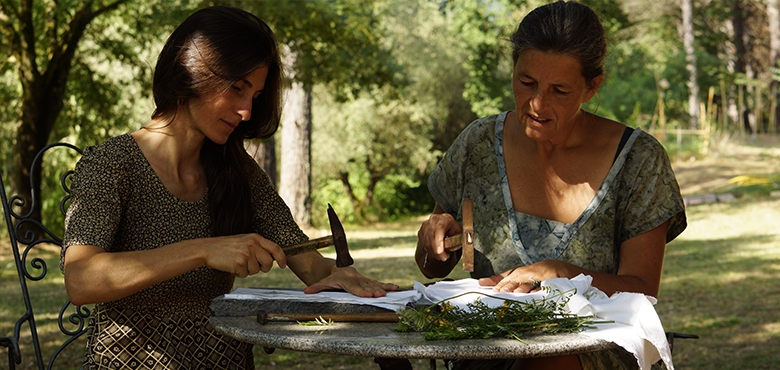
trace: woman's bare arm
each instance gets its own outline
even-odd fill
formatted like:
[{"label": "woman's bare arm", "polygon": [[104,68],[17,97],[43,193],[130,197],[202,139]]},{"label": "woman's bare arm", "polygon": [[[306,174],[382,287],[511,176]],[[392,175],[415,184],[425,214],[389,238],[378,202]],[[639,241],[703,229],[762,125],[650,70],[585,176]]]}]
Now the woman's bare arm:
[{"label": "woman's bare arm", "polygon": [[275,259],[282,269],[286,264],[286,256],[278,245],[256,234],[243,234],[234,236],[194,239],[180,242],[149,250],[121,252],[107,252],[99,247],[91,245],[71,245],[65,253],[64,267],[65,283],[68,296],[72,303],[79,305],[109,301],[122,298],[161,282],[175,277],[200,267],[207,267],[230,273],[238,277],[244,277],[261,271],[266,272],[270,270]]}]

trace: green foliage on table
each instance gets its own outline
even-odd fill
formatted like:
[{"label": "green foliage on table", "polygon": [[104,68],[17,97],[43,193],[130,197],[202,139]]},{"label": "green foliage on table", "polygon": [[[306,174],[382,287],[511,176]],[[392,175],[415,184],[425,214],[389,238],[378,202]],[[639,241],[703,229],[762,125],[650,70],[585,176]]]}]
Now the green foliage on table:
[{"label": "green foliage on table", "polygon": [[608,321],[594,321],[592,316],[580,316],[566,312],[565,306],[569,299],[568,293],[573,291],[562,292],[548,287],[542,287],[549,294],[544,298],[539,300],[535,299],[527,302],[505,299],[503,305],[496,307],[490,307],[482,301],[478,299],[468,304],[466,308],[457,307],[448,302],[466,294],[481,294],[487,297],[502,299],[482,293],[465,293],[421,309],[410,307],[405,308],[400,311],[401,318],[396,330],[401,332],[416,331],[422,332],[427,340],[458,339],[483,339],[502,337],[518,339],[525,333],[543,333],[547,334],[580,332],[586,329],[593,328],[593,324],[610,322]]}]

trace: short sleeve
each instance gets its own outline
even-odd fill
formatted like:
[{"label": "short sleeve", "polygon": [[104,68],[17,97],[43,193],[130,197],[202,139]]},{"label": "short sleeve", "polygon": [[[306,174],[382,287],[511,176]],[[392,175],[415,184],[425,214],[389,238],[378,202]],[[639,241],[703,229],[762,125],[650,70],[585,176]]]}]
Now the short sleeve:
[{"label": "short sleeve", "polygon": [[624,218],[620,234],[620,243],[651,230],[668,220],[666,243],[674,239],[686,228],[687,224],[682,196],[668,157],[662,145],[650,135],[643,133],[637,140],[626,161],[629,166],[628,176],[625,176],[620,197],[627,200],[623,204],[622,211]]},{"label": "short sleeve", "polygon": [[69,246],[74,245],[93,245],[110,251],[122,213],[122,198],[127,192],[128,183],[126,173],[126,167],[123,156],[119,153],[105,150],[100,147],[88,147],[76,165],[72,179],[71,190],[71,202],[65,216],[65,232],[63,240],[62,257]]},{"label": "short sleeve", "polygon": [[496,166],[495,135],[495,127],[498,116],[492,116],[479,119],[473,122],[462,131],[447,151],[429,177],[428,182],[429,192],[444,211],[453,215],[460,215],[461,202],[464,197],[472,197],[477,204],[482,203],[482,198],[496,195],[489,191],[487,196],[485,187],[491,187],[499,183]]},{"label": "short sleeve", "polygon": [[440,207],[447,213],[457,216],[464,185],[461,179],[463,179],[464,164],[467,156],[465,141],[466,136],[461,134],[450,147],[438,164],[434,169],[428,179],[428,187],[430,193]]}]

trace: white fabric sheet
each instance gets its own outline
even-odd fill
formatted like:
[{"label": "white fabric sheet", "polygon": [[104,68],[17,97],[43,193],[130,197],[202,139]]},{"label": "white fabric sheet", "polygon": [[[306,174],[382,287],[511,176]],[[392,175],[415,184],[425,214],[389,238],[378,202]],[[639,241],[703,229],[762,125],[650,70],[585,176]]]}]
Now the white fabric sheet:
[{"label": "white fabric sheet", "polygon": [[[653,306],[656,302],[655,298],[636,293],[617,293],[610,297],[591,285],[592,277],[582,274],[572,279],[561,278],[545,280],[542,285],[564,292],[569,299],[565,307],[566,311],[581,316],[595,316],[594,320],[615,321],[615,323],[595,325],[598,329],[589,329],[579,334],[614,342],[633,354],[642,370],[649,370],[652,364],[662,359],[670,370],[674,370],[669,346],[659,318]],[[443,281],[426,287],[415,281],[415,289],[421,292],[422,299],[420,303],[436,303],[447,298],[463,295],[447,302],[466,310],[467,304],[479,299],[492,308],[503,304],[503,299],[510,299],[525,302],[544,298],[547,293],[542,290],[532,293],[494,293],[491,287],[481,287],[476,279],[465,279],[456,281]],[[497,298],[486,297],[478,293],[484,293]]]},{"label": "white fabric sheet", "polygon": [[[666,363],[668,369],[674,370],[669,346],[660,320],[653,306],[656,302],[655,298],[636,293],[617,293],[610,297],[591,285],[592,276],[580,275],[572,279],[561,278],[545,280],[542,285],[565,293],[569,300],[565,306],[568,313],[572,313],[582,316],[594,316],[595,320],[616,321],[609,324],[597,324],[597,329],[589,329],[579,334],[613,342],[624,348],[635,356],[642,370],[649,370],[651,365],[661,359]],[[544,298],[547,293],[542,290],[532,293],[494,293],[491,287],[481,287],[476,279],[463,279],[455,281],[441,281],[427,287],[418,282],[414,283],[416,289],[407,291],[388,292],[385,297],[373,298],[361,298],[345,292],[323,292],[315,294],[304,294],[302,290],[250,288],[239,288],[224,297],[228,299],[246,300],[283,299],[311,302],[315,301],[370,305],[397,311],[413,301],[419,304],[433,304],[452,297],[463,295],[448,302],[465,309],[468,303],[479,299],[491,307],[503,305],[503,299],[526,301]],[[483,293],[497,298],[487,297],[477,293]]]},{"label": "white fabric sheet", "polygon": [[312,302],[328,302],[354,304],[366,305],[370,305],[396,311],[403,307],[408,303],[417,301],[420,297],[420,293],[416,290],[402,291],[394,291],[388,292],[386,296],[373,298],[363,298],[344,292],[322,292],[315,294],[305,294],[302,290],[284,289],[256,288],[238,288],[230,293],[225,295],[225,299],[246,300],[286,300]]}]

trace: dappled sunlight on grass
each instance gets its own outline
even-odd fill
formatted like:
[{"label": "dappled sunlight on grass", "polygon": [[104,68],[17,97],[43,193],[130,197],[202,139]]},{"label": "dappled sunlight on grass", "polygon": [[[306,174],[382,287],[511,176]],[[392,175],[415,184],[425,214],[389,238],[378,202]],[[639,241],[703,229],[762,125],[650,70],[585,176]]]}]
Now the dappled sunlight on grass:
[{"label": "dappled sunlight on grass", "polygon": [[760,236],[771,235],[780,236],[780,219],[777,218],[780,213],[780,199],[775,198],[753,199],[741,202],[717,203],[692,206],[687,209],[689,227],[677,239],[686,240],[695,240],[724,239],[747,235],[752,236]]},{"label": "dappled sunlight on grass", "polygon": [[757,369],[775,367],[779,359],[776,349],[780,347],[779,325],[780,319],[780,292],[777,288],[780,283],[780,199],[763,198],[742,200],[726,203],[695,206],[688,209],[689,227],[679,238],[668,245],[662,279],[660,300],[656,307],[666,330],[701,335],[700,340],[675,342],[675,367],[680,368]]},{"label": "dappled sunlight on grass", "polygon": [[746,330],[750,328],[745,328],[746,332],[735,334],[731,342],[735,344],[740,344],[763,343],[766,345],[769,343],[780,343],[780,323],[775,322],[750,327],[756,330]]}]

